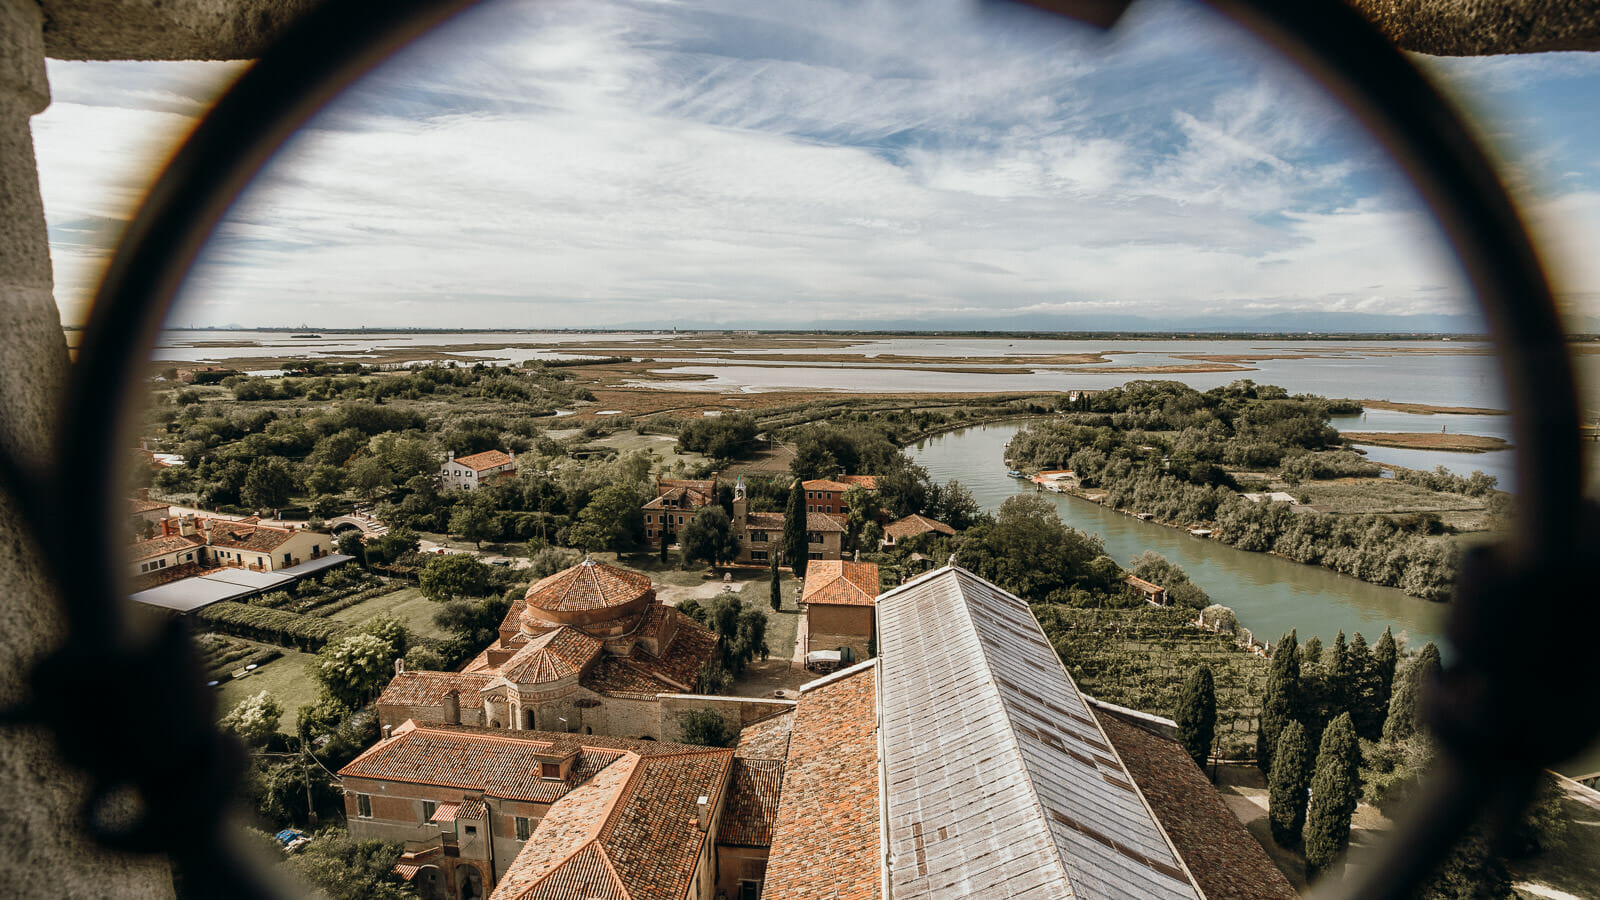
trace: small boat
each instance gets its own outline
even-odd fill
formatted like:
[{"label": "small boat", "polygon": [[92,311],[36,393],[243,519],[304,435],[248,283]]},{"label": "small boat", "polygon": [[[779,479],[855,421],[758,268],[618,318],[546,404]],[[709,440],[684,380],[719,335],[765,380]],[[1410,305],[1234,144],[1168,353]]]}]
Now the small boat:
[{"label": "small boat", "polygon": [[1209,538],[1213,532],[1209,529],[1203,528],[1188,528],[1188,533],[1196,537]]},{"label": "small boat", "polygon": [[1022,478],[1023,474],[1020,470],[1012,469],[1007,472],[1008,477],[1015,478]]}]

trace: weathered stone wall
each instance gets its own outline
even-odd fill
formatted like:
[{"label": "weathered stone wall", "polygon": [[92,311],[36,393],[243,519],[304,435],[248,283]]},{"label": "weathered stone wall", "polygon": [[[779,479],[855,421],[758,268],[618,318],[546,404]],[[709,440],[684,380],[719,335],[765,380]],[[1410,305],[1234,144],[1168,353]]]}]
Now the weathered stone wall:
[{"label": "weathered stone wall", "polygon": [[1600,3],[1595,0],[1347,0],[1403,49],[1434,55],[1465,56],[1569,50],[1600,50]]}]

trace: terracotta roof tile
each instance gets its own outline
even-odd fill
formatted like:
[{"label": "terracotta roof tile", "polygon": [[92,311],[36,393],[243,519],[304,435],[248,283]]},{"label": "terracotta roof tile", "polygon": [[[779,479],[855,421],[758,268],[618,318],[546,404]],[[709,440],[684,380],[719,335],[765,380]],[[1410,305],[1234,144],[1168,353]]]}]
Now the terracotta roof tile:
[{"label": "terracotta roof tile", "polygon": [[407,671],[396,675],[381,694],[377,702],[379,706],[436,706],[441,704],[445,695],[453,690],[458,692],[461,708],[481,707],[480,692],[492,679],[490,675],[431,671]]},{"label": "terracotta roof tile", "polygon": [[848,489],[850,485],[841,482],[825,479],[815,479],[802,482],[802,489],[809,491],[819,491],[842,492]]},{"label": "terracotta roof tile", "polygon": [[760,512],[752,512],[747,514],[747,528],[770,530],[782,530],[786,518],[782,513]]},{"label": "terracotta roof tile", "polygon": [[582,563],[547,577],[531,586],[525,596],[527,606],[555,612],[602,609],[630,602],[651,589],[650,577],[644,574],[587,559]]},{"label": "terracotta roof tile", "polygon": [[674,639],[659,658],[653,657],[637,645],[629,656],[631,661],[644,667],[658,677],[664,678],[686,689],[692,688],[704,663],[712,656],[718,637],[716,633],[699,625],[681,613],[672,610],[679,619]]},{"label": "terracotta roof tile", "polygon": [[718,844],[767,847],[772,844],[772,827],[777,813],[783,782],[785,762],[778,759],[751,759],[735,757],[727,800],[717,837]]},{"label": "terracotta roof tile", "polygon": [[490,450],[480,453],[456,458],[452,461],[456,464],[475,471],[482,471],[498,467],[513,462],[513,458],[505,452],[497,450]]},{"label": "terracotta roof tile", "polygon": [[715,491],[715,480],[669,479],[662,478],[657,480],[657,489],[658,495],[674,489],[685,489],[707,497],[714,495]]},{"label": "terracotta roof tile", "polygon": [[898,520],[885,527],[884,532],[885,536],[898,540],[926,533],[932,532],[948,535],[953,535],[957,532],[953,527],[946,524],[917,514],[913,514]]},{"label": "terracotta roof tile", "polygon": [[605,656],[580,681],[584,687],[604,695],[654,699],[654,694],[676,692],[680,689],[656,678],[646,669],[625,658]]},{"label": "terracotta roof tile", "polygon": [[844,533],[846,529],[842,521],[844,517],[826,513],[810,512],[807,516],[807,532],[831,532]]},{"label": "terracotta roof tile", "polygon": [[880,590],[878,565],[874,563],[861,563],[844,560],[816,560],[808,563],[801,602],[805,604],[872,606]]},{"label": "terracotta roof tile", "polygon": [[1099,709],[1094,714],[1197,882],[1208,897],[1238,898],[1242,900],[1290,900],[1298,895],[1259,844],[1229,810],[1215,788],[1180,745]]},{"label": "terracotta roof tile", "polygon": [[294,537],[294,532],[283,529],[236,521],[220,519],[205,519],[198,522],[200,535],[207,535],[204,524],[210,522],[209,545],[233,549],[260,552],[270,552]]},{"label": "terracotta roof tile", "polygon": [[159,510],[165,512],[171,507],[165,502],[136,498],[129,498],[129,515],[135,515]]},{"label": "terracotta roof tile", "polygon": [[870,490],[875,490],[877,486],[877,476],[869,475],[843,475],[839,480],[847,486],[860,486]]},{"label": "terracotta roof tile", "polygon": [[500,667],[500,675],[513,683],[522,685],[552,682],[577,674],[600,653],[603,643],[599,640],[569,627],[562,627],[531,640]]},{"label": "terracotta roof tile", "polygon": [[708,835],[699,829],[697,799],[705,795],[714,806],[731,778],[732,751],[699,749],[666,754],[627,756],[553,806],[519,854],[492,897],[502,900],[587,900],[600,897],[633,900],[676,900],[683,897],[698,867]]},{"label": "terracotta roof tile", "polygon": [[770,715],[746,725],[741,729],[735,754],[741,758],[786,760],[795,716],[793,709]]},{"label": "terracotta roof tile", "polygon": [[[409,721],[371,747],[338,772],[342,776],[441,786],[481,792],[493,797],[551,804],[626,754],[646,755],[677,754],[705,749],[669,742],[654,742],[595,735],[577,735],[539,731],[522,731],[466,726],[419,725]],[[570,781],[540,778],[539,758],[573,747],[580,748]]]},{"label": "terracotta roof tile", "polygon": [[878,772],[874,667],[866,666],[809,688],[801,695],[795,715],[782,794],[773,828],[771,849],[763,894],[764,900],[862,900],[879,897],[880,859]]},{"label": "terracotta roof tile", "polygon": [[137,562],[191,549],[197,545],[187,537],[177,536],[157,537],[135,543],[131,546],[129,559],[133,562]]},{"label": "terracotta roof tile", "polygon": [[714,837],[698,828],[697,797],[706,796],[713,809],[717,806],[729,780],[733,759],[732,750],[704,750],[643,758],[600,837],[600,843],[634,900],[677,900],[685,895],[706,843]]}]

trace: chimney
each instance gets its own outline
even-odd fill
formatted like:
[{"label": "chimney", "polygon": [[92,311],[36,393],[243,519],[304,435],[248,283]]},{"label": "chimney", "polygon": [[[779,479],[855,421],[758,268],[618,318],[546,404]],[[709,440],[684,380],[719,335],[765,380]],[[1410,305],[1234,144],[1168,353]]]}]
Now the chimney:
[{"label": "chimney", "polygon": [[394,661],[395,676],[397,676],[405,673],[405,665],[403,657],[397,657]]},{"label": "chimney", "polygon": [[178,534],[182,536],[190,536],[195,534],[195,519],[193,515],[183,515],[178,520]]},{"label": "chimney", "polygon": [[393,726],[387,724],[382,726],[382,736],[384,740],[390,737],[391,731]]},{"label": "chimney", "polygon": [[702,831],[708,831],[709,827],[710,811],[710,806],[709,797],[705,795],[700,795],[697,800],[698,822],[697,821],[698,828]]},{"label": "chimney", "polygon": [[443,696],[443,715],[446,724],[460,725],[459,693],[452,689]]}]

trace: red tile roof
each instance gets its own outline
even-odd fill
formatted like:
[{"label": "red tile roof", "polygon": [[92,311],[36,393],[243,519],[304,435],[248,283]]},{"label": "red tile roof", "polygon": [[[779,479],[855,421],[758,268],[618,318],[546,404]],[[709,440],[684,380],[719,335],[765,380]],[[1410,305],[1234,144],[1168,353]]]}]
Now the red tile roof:
[{"label": "red tile roof", "polygon": [[512,683],[524,685],[552,682],[577,674],[600,653],[603,642],[569,627],[561,627],[531,640],[500,667],[500,674]]},{"label": "red tile roof", "polygon": [[129,515],[137,515],[158,510],[164,512],[170,508],[168,503],[137,498],[129,498]]},{"label": "red tile roof", "polygon": [[880,834],[876,724],[875,670],[870,664],[816,683],[802,694],[797,705],[782,794],[774,823],[763,900],[864,900],[880,896]]},{"label": "red tile roof", "polygon": [[473,708],[481,706],[480,692],[492,679],[490,675],[429,671],[407,671],[396,675],[384,690],[377,701],[379,706],[439,706],[445,695],[453,690],[459,692],[460,708]]},{"label": "red tile roof", "polygon": [[1248,900],[1290,900],[1298,895],[1260,845],[1229,810],[1215,788],[1180,745],[1098,708],[1094,713],[1195,880],[1208,897]]},{"label": "red tile roof", "polygon": [[[704,749],[687,745],[624,739],[595,735],[576,735],[539,731],[522,731],[464,726],[421,725],[409,720],[338,771],[341,777],[364,778],[477,791],[493,797],[551,804],[626,754],[674,754]],[[581,748],[569,780],[542,779],[540,775],[540,759],[573,747]]]},{"label": "red tile roof", "polygon": [[791,710],[775,713],[745,725],[740,731],[735,754],[742,758],[783,760],[787,758],[789,743],[795,716]]},{"label": "red tile roof", "polygon": [[550,809],[492,894],[498,900],[586,900],[610,896],[622,900],[681,900],[700,865],[708,835],[698,828],[698,797],[705,796],[714,808],[729,782],[733,751],[701,749],[670,754],[626,757]]},{"label": "red tile roof", "polygon": [[587,559],[580,564],[547,577],[531,586],[525,594],[527,606],[555,612],[602,609],[629,603],[651,589],[650,577],[644,574]]},{"label": "red tile roof", "polygon": [[157,537],[135,543],[131,546],[129,559],[133,562],[137,562],[187,550],[191,550],[197,545],[187,537],[176,536]]},{"label": "red tile roof", "polygon": [[686,489],[707,497],[714,495],[715,491],[715,480],[672,479],[658,478],[657,483],[658,496],[674,489]]},{"label": "red tile roof", "polygon": [[810,511],[807,515],[807,532],[831,532],[844,533],[846,529],[843,523],[844,517],[837,515]]},{"label": "red tile roof", "polygon": [[[295,533],[285,529],[222,519],[207,518],[197,521],[198,534],[207,537],[209,545],[224,548],[260,552],[269,552],[291,539]],[[208,533],[205,527],[206,523],[211,525]]]},{"label": "red tile roof", "polygon": [[782,513],[760,512],[752,512],[747,514],[747,527],[753,529],[770,530],[774,531],[783,529],[785,517]]},{"label": "red tile roof", "polygon": [[482,471],[498,467],[513,462],[513,458],[505,452],[497,450],[491,450],[454,459],[454,463],[475,471]]},{"label": "red tile roof", "polygon": [[953,527],[946,524],[917,514],[913,514],[898,520],[885,527],[884,532],[886,537],[890,537],[896,541],[922,534],[932,532],[948,535],[953,535],[957,532]]},{"label": "red tile roof", "polygon": [[805,604],[872,606],[880,592],[879,571],[876,563],[861,563],[844,560],[816,560],[808,563],[801,602]]},{"label": "red tile roof", "polygon": [[672,608],[671,613],[679,617],[676,633],[672,642],[660,657],[654,657],[636,645],[627,659],[607,655],[598,662],[582,680],[583,686],[602,694],[653,698],[656,693],[685,691],[694,689],[701,667],[712,657],[718,636]]},{"label": "red tile roof", "polygon": [[871,490],[875,490],[877,486],[877,476],[869,475],[843,475],[839,480],[848,486],[860,486]]},{"label": "red tile roof", "polygon": [[824,479],[816,479],[802,482],[802,489],[809,491],[819,491],[842,492],[848,489],[851,485],[836,481]]},{"label": "red tile roof", "polygon": [[751,847],[770,847],[772,840],[772,827],[778,810],[786,762],[778,759],[751,759],[735,757],[728,795],[717,837],[718,843]]}]

